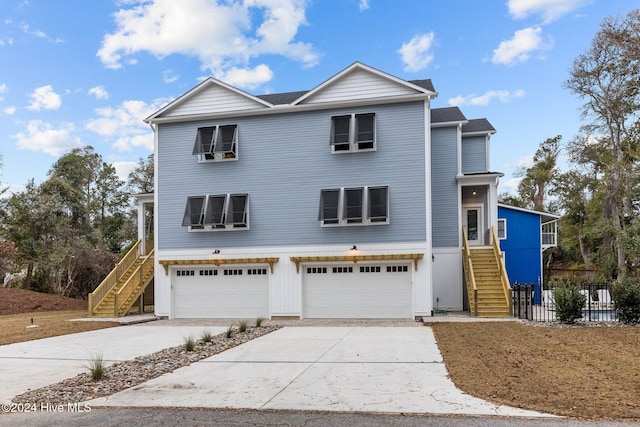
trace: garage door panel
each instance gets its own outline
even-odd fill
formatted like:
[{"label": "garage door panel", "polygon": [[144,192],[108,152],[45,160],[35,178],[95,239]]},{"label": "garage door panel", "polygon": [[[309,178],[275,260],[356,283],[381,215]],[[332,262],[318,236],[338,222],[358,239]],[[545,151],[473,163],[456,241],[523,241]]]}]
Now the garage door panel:
[{"label": "garage door panel", "polygon": [[[214,269],[205,270],[195,269],[195,275],[179,274],[180,271],[191,271],[189,270],[180,270],[176,272],[173,285],[174,317],[179,318],[246,318],[269,317],[269,296],[268,277],[265,270],[258,268],[259,273],[265,272],[265,274],[247,274],[248,269]],[[199,271],[206,271],[212,273],[205,275],[199,274]],[[251,269],[255,273],[256,269]],[[224,274],[225,270],[228,274]]]},{"label": "garage door panel", "polygon": [[410,318],[412,314],[412,292],[410,267],[405,265],[358,265],[356,266],[320,266],[308,267],[303,270],[303,316],[307,318]]}]

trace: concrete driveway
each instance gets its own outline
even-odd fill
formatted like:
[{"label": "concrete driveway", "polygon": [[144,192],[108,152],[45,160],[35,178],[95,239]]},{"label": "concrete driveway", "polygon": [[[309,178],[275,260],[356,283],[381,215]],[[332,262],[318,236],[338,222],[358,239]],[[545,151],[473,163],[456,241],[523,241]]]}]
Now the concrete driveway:
[{"label": "concrete driveway", "polygon": [[[95,406],[182,407],[279,409],[402,413],[495,415],[537,417],[543,414],[493,404],[461,393],[447,377],[447,372],[430,327],[349,327],[287,327],[227,351],[106,398],[96,399],[89,403]],[[169,327],[148,326],[159,332]]]}]

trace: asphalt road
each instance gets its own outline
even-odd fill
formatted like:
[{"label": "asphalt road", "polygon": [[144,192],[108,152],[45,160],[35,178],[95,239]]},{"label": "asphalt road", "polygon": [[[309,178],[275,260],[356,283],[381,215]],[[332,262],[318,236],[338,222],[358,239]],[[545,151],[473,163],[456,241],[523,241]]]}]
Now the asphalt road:
[{"label": "asphalt road", "polygon": [[448,427],[453,426],[486,427],[510,427],[514,426],[531,427],[547,426],[570,427],[595,427],[614,426],[625,427],[636,426],[640,427],[640,423],[628,423],[605,421],[587,421],[556,419],[536,419],[501,417],[437,416],[390,414],[377,414],[295,411],[239,410],[201,409],[128,408],[90,408],[88,412],[79,413],[59,412],[0,413],[0,426],[43,427],[91,426],[110,427],[131,425],[160,426],[214,426],[218,427],[259,426],[350,427],[398,427],[429,426]]}]

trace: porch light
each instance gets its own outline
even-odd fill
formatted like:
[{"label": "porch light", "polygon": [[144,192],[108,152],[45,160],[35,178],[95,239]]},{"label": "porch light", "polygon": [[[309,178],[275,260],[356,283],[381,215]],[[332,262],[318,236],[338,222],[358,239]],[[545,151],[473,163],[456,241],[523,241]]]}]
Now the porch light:
[{"label": "porch light", "polygon": [[354,244],[350,250],[355,251],[357,250],[357,246],[355,245]]},{"label": "porch light", "polygon": [[219,249],[215,249],[213,252],[213,254],[220,254],[220,250]]}]

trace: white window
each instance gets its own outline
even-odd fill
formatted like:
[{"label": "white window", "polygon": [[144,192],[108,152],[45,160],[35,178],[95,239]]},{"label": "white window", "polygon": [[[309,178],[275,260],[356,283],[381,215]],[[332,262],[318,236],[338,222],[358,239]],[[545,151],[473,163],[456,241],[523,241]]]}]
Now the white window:
[{"label": "white window", "polygon": [[505,240],[507,237],[507,229],[506,218],[499,218],[497,221],[497,231],[498,239],[501,240]]},{"label": "white window", "polygon": [[323,226],[332,225],[353,225],[386,224],[389,222],[388,207],[388,186],[380,186],[378,187],[362,187],[327,189],[321,190],[319,214],[319,220]]},{"label": "white window", "polygon": [[375,150],[375,113],[366,113],[364,114],[356,114],[336,116],[332,117],[331,140],[332,153],[364,151],[370,151]]},{"label": "white window", "polygon": [[237,125],[221,125],[217,126],[205,127],[198,128],[195,142],[192,154],[198,157],[200,162],[237,160],[238,156],[237,148],[238,132]]},{"label": "white window", "polygon": [[189,231],[203,230],[207,231],[222,230],[249,229],[249,213],[248,194],[224,194],[222,195],[192,196],[188,197],[184,215],[182,225],[189,228]]}]

